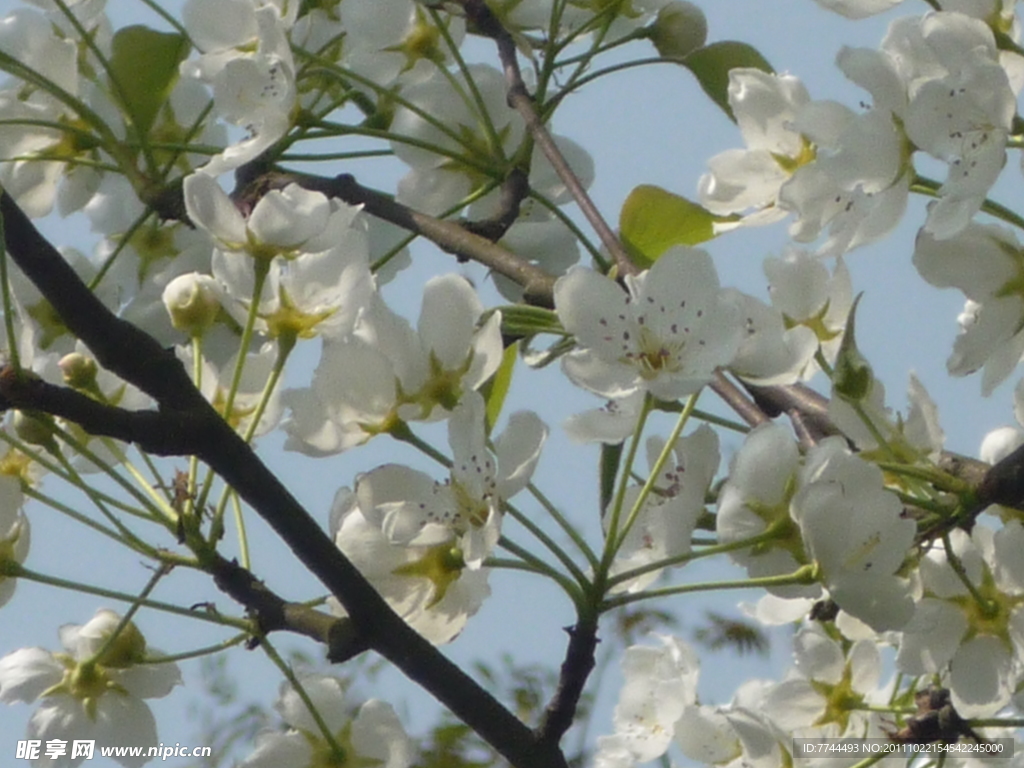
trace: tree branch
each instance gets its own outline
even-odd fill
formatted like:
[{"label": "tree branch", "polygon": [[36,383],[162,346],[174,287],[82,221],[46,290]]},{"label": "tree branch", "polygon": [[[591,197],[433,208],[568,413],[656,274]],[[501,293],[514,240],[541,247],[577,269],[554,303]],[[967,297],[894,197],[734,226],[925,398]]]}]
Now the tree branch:
[{"label": "tree branch", "polygon": [[484,0],[460,0],[468,19],[479,33],[495,41],[507,84],[507,98],[509,105],[521,115],[535,143],[539,147],[571,194],[618,268],[620,276],[635,274],[639,271],[565,159],[537,112],[532,98],[527,89],[518,62],[515,41]]},{"label": "tree branch", "polygon": [[342,174],[332,178],[299,173],[270,170],[257,176],[238,193],[247,203],[273,189],[280,189],[291,183],[337,198],[351,205],[361,206],[368,213],[430,240],[440,247],[461,259],[475,261],[523,286],[525,299],[532,304],[552,307],[555,277],[460,223],[436,218],[414,210],[397,202],[388,196],[359,184],[351,174]]},{"label": "tree branch", "polygon": [[[244,441],[191,384],[180,362],[145,332],[114,316],[86,287],[53,246],[39,232],[5,191],[0,199],[0,213],[4,218],[7,252],[50,303],[72,333],[84,341],[102,365],[155,398],[160,409],[145,416],[122,416],[117,428],[132,429],[143,423],[167,440],[168,453],[194,455],[204,461],[256,511],[290,547],[295,555],[345,607],[361,639],[428,691],[518,768],[565,768],[566,761],[558,746],[538,741],[534,733],[459,668],[399,618],[306,511]],[[84,416],[97,416],[76,399],[68,398],[68,408]],[[15,382],[14,390],[6,393],[9,405],[19,406],[9,399],[23,393]],[[148,435],[142,438],[157,449],[157,440]],[[48,391],[44,388],[30,386],[23,391]]]}]

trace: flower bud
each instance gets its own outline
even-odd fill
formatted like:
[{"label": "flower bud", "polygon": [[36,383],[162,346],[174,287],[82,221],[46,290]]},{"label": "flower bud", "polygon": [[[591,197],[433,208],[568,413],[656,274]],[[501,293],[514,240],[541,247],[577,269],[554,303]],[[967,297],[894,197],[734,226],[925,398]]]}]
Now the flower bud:
[{"label": "flower bud", "polygon": [[165,287],[162,298],[174,327],[194,337],[201,337],[215,321],[221,307],[219,286],[211,276],[198,273],[189,273],[177,277]]},{"label": "flower bud", "polygon": [[98,368],[95,360],[81,353],[76,352],[67,354],[57,363],[62,373],[64,381],[71,387],[78,390],[93,390],[96,386],[96,377]]},{"label": "flower bud", "polygon": [[703,46],[707,36],[707,21],[701,9],[692,3],[685,0],[673,0],[661,8],[655,21],[650,28],[649,37],[660,55],[669,58],[680,58]]},{"label": "flower bud", "polygon": [[19,410],[15,412],[13,421],[14,431],[21,440],[31,445],[49,446],[54,443],[52,417],[47,414],[30,414]]}]

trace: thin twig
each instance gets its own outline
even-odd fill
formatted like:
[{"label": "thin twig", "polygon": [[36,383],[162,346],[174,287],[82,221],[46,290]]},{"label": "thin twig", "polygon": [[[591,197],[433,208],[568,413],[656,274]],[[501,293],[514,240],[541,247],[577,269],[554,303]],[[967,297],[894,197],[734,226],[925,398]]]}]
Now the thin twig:
[{"label": "thin twig", "polygon": [[599,237],[604,247],[612,257],[620,275],[635,274],[639,271],[571,168],[536,110],[533,99],[526,87],[518,62],[515,41],[490,8],[483,0],[461,0],[461,4],[465,10],[467,17],[477,32],[495,41],[507,84],[507,101],[520,114],[535,143],[542,151]]}]

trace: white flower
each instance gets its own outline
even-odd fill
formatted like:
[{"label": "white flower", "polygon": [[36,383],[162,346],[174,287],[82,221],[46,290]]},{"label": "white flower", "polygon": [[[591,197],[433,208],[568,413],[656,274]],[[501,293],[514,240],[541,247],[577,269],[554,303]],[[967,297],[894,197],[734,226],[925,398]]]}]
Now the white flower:
[{"label": "white flower", "polygon": [[[396,612],[414,629],[435,645],[451,642],[461,631],[489,595],[488,568],[469,568],[450,535],[430,544],[404,545],[390,542],[379,526],[370,522],[359,508],[355,494],[346,487],[336,493],[330,521],[330,533],[337,545]],[[332,602],[335,610],[344,615],[344,607]]]},{"label": "white flower", "polygon": [[[788,430],[780,424],[767,423],[752,430],[733,459],[728,477],[719,494],[716,526],[719,542],[726,544],[754,537],[764,536],[765,540],[750,548],[731,551],[731,557],[747,569],[753,578],[791,573],[810,561],[798,528],[793,520],[790,504],[797,489],[800,458],[798,447]],[[817,597],[821,591],[818,585],[791,585],[769,588],[769,592],[783,598]]]},{"label": "white flower", "polygon": [[730,291],[740,311],[744,324],[744,331],[737,353],[728,367],[734,374],[746,381],[759,385],[791,384],[798,380],[811,363],[813,357],[818,348],[818,340],[813,329],[800,325],[787,327],[783,313],[753,297],[736,291]]},{"label": "white flower", "polygon": [[4,562],[22,564],[27,556],[30,542],[30,532],[29,521],[22,509],[24,498],[20,478],[3,473],[0,477],[0,607],[9,601],[15,590],[16,580],[12,577],[2,575]]},{"label": "white flower", "polygon": [[398,544],[431,544],[454,540],[468,566],[477,567],[492,550],[498,539],[504,502],[527,485],[535,467],[547,434],[547,428],[533,412],[517,412],[511,416],[507,430],[495,439],[493,455],[486,445],[484,400],[477,392],[470,392],[452,413],[449,422],[449,442],[452,449],[451,479],[441,484],[425,474],[402,465],[391,464],[380,467],[360,476],[356,485],[359,507],[368,521],[380,527],[389,541]]},{"label": "white flower", "polygon": [[622,662],[624,681],[613,716],[615,735],[623,746],[630,751],[638,762],[653,760],[663,755],[672,741],[675,727],[686,706],[695,704],[699,665],[698,658],[690,648],[681,641],[673,637],[661,636],[662,647],[632,646],[625,651]]},{"label": "white flower", "polygon": [[795,168],[813,159],[813,148],[792,126],[800,108],[810,100],[807,92],[800,80],[794,76],[769,74],[756,69],[736,68],[729,72],[728,100],[747,146],[745,150],[729,150],[713,157],[709,162],[710,172],[701,177],[699,187],[701,204],[715,214],[726,215],[751,211],[743,220],[743,224],[768,224],[783,218],[787,213],[777,205],[779,191]]},{"label": "white flower", "polygon": [[939,673],[948,670],[948,684],[955,709],[962,717],[983,717],[991,715],[1008,703],[1024,668],[1024,572],[1020,562],[1020,553],[1024,543],[1024,531],[1019,522],[1012,521],[995,533],[984,525],[975,525],[970,536],[958,529],[949,534],[953,551],[960,562],[964,576],[974,587],[973,595],[950,564],[943,548],[937,545],[920,563],[920,572],[924,596],[919,602],[911,620],[903,629],[896,661],[898,669],[911,675]]},{"label": "white flower", "polygon": [[310,388],[288,392],[287,401],[292,410],[287,448],[315,455],[334,454],[365,442],[375,435],[395,428],[403,421],[435,419],[448,415],[466,393],[478,389],[498,368],[503,352],[498,312],[483,320],[483,307],[473,288],[460,276],[450,275],[430,279],[425,286],[417,332],[406,321],[389,309],[378,295],[372,298],[350,338],[326,341]]},{"label": "white flower", "polygon": [[[146,647],[145,640],[134,624],[129,623],[112,643],[108,641],[121,620],[113,611],[101,610],[83,626],[67,625],[61,628],[60,635],[65,652],[55,654],[39,648],[24,648],[0,659],[0,703],[42,701],[29,721],[27,739],[95,740],[100,747],[150,746],[157,743],[156,723],[151,712],[142,699],[164,697],[181,681],[178,669],[174,663],[153,663],[159,655]],[[82,756],[72,759],[67,754],[55,760],[40,760],[38,764],[60,768],[81,764]],[[127,768],[141,766],[150,759],[144,756],[123,755],[114,758]]]},{"label": "white flower", "polygon": [[355,717],[351,716],[350,704],[346,701],[343,682],[334,677],[309,675],[299,679],[303,689],[342,754],[337,755],[304,701],[290,683],[283,683],[275,707],[289,728],[285,731],[275,730],[261,733],[258,737],[255,751],[241,763],[241,768],[313,768],[328,764],[370,764],[384,768],[406,768],[412,763],[414,755],[413,746],[391,705],[373,698],[361,705]]},{"label": "white flower", "polygon": [[227,121],[247,129],[247,137],[228,146],[205,165],[203,171],[212,177],[234,169],[257,156],[281,138],[290,128],[296,101],[295,67],[286,33],[299,7],[293,2],[289,14],[282,16],[281,9],[271,3],[258,6],[247,0],[188,0],[182,11],[182,19],[190,36],[204,53],[197,59],[189,59],[181,64],[182,75],[212,85],[215,111]]},{"label": "white flower", "polygon": [[960,13],[929,13],[922,17],[894,21],[882,45],[906,86],[909,98],[904,119],[906,134],[916,147],[949,164],[949,172],[937,202],[930,207],[925,230],[939,239],[951,237],[964,228],[975,214],[1005,163],[1005,148],[1017,102],[1001,63],[992,30],[985,22]]},{"label": "white flower", "polygon": [[715,368],[729,363],[738,348],[741,328],[737,306],[719,289],[718,277],[709,256],[702,250],[676,246],[665,253],[647,272],[625,278],[628,294],[610,279],[586,268],[576,267],[555,283],[555,304],[564,328],[575,335],[580,349],[563,357],[563,370],[574,383],[608,398],[620,398],[639,389],[665,400],[674,400],[696,392],[709,381]]},{"label": "white flower", "polygon": [[[652,491],[647,497],[616,555],[610,570],[611,576],[617,574],[688,553],[691,548],[691,537],[699,516],[704,510],[704,498],[719,465],[718,436],[704,424],[692,434],[678,439],[673,447],[673,454],[665,464]],[[616,585],[612,591],[639,591],[655,580],[662,573],[660,568]],[[619,522],[620,530],[626,521],[626,516],[639,496],[640,486],[635,484],[627,489]],[[650,438],[647,446],[648,460],[652,467],[665,444],[660,439]],[[603,521],[607,537],[612,514],[607,510]]]},{"label": "white flower", "polygon": [[[764,260],[763,269],[769,281],[769,296],[774,307],[781,311],[787,326],[798,325],[810,329],[816,335],[818,347],[828,362],[834,362],[852,304],[852,287],[849,273],[842,258],[837,258],[832,275],[821,260],[802,250],[790,248],[779,258],[769,257]],[[802,372],[802,378],[809,379],[819,368],[812,359]]]},{"label": "white flower", "polygon": [[895,575],[908,555],[916,530],[914,521],[903,516],[903,506],[896,495],[884,489],[881,469],[849,453],[842,438],[830,438],[817,445],[808,456],[802,475],[802,486],[792,500],[793,517],[798,523],[808,552],[821,569],[824,583],[840,608],[879,631],[897,628],[906,623],[912,609],[909,583]]},{"label": "white flower", "polygon": [[766,709],[779,726],[788,731],[813,728],[805,733],[816,737],[864,736],[869,714],[859,708],[877,702],[873,701],[881,674],[881,660],[877,643],[872,640],[859,640],[846,650],[817,624],[802,627],[794,639],[796,673],[772,688],[765,701]]},{"label": "white flower", "polygon": [[[63,131],[46,126],[75,119],[68,106],[43,88],[24,88],[21,81],[12,79],[0,93],[0,106],[7,124],[0,127],[0,182],[29,216],[44,216],[51,212],[58,193],[58,183],[66,168],[66,162],[80,155],[89,156],[90,152],[78,150]],[[58,33],[54,24],[41,13],[27,8],[18,8],[0,20],[0,51],[47,79],[72,96],[79,96],[78,48],[75,40]]]},{"label": "white flower", "polygon": [[[832,396],[828,406],[828,415],[837,428],[856,446],[861,455],[873,458],[879,450],[885,456],[899,455],[906,462],[917,460],[931,461],[936,459],[943,446],[944,434],[938,422],[938,410],[917,376],[911,371],[908,389],[909,408],[905,418],[898,414],[894,417],[885,404],[885,391],[882,382],[872,377],[867,393],[855,406],[841,396]],[[884,437],[884,448],[878,444],[878,436]]]},{"label": "white flower", "polygon": [[936,287],[956,287],[968,298],[960,319],[961,329],[947,364],[949,373],[962,377],[983,367],[982,392],[987,395],[1008,376],[1024,354],[1024,292],[1020,278],[1024,271],[1024,254],[1013,232],[1003,227],[970,223],[955,236],[942,239],[923,231],[917,239],[913,261],[922,277]]}]

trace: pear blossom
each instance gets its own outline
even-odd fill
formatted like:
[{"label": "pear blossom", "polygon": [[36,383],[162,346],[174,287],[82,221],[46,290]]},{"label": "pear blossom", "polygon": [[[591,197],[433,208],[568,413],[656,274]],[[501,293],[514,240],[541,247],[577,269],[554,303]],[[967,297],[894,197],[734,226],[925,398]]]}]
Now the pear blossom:
[{"label": "pear blossom", "polygon": [[679,639],[660,635],[661,647],[635,645],[626,649],[622,661],[624,681],[613,716],[615,735],[623,746],[630,751],[638,762],[653,760],[663,755],[671,744],[675,726],[686,706],[695,704],[696,688],[699,675],[699,661],[693,650]]},{"label": "pear blossom", "polygon": [[660,399],[673,400],[694,393],[709,381],[715,368],[729,363],[738,348],[741,329],[736,303],[720,291],[717,274],[709,256],[702,250],[677,246],[664,253],[647,272],[625,278],[628,294],[612,280],[589,269],[575,267],[555,283],[556,310],[565,329],[576,336],[579,349],[563,357],[563,371],[576,384],[605,397],[619,398],[641,389]]},{"label": "pear blossom", "polygon": [[[203,357],[198,368],[198,380],[194,382],[202,394],[235,430],[242,434],[257,437],[268,433],[276,427],[283,416],[283,409],[280,379],[269,393],[265,392],[279,355],[278,346],[268,341],[256,351],[245,354],[242,372],[232,399],[230,412],[225,412],[240,351],[236,348],[232,356],[219,365],[207,357]],[[195,371],[195,351],[193,345],[184,345],[174,348],[178,357],[189,371]],[[254,426],[252,422],[258,414],[259,421]]]},{"label": "pear blossom", "polygon": [[811,242],[827,231],[827,238],[816,250],[817,255],[836,256],[876,240],[889,233],[901,219],[906,207],[911,176],[907,167],[905,141],[891,114],[876,95],[874,110],[859,114],[840,104],[826,101],[810,102],[801,108],[793,125],[816,148],[815,160],[798,167],[779,191],[780,206],[796,213],[796,221],[790,226],[790,234],[796,242]]},{"label": "pear blossom", "polygon": [[[645,500],[619,548],[610,570],[611,576],[671,558],[687,554],[691,548],[691,538],[699,516],[704,510],[705,495],[717,471],[719,462],[718,437],[706,424],[688,436],[679,438],[673,447],[672,456],[665,464],[652,491]],[[616,585],[612,591],[639,591],[657,579],[663,569],[655,569]],[[639,498],[640,486],[633,485],[627,488],[619,521],[620,530],[626,523],[626,515]],[[648,461],[653,466],[665,443],[656,438],[650,438],[647,445]],[[609,508],[603,518],[606,536],[610,535],[611,513]]]},{"label": "pear blossom", "polygon": [[[351,703],[347,700],[344,683],[336,677],[306,675],[299,678],[303,690],[335,743],[345,753],[341,757],[346,764],[371,764],[385,768],[408,768],[415,758],[413,745],[391,705],[376,699],[364,702],[353,717]],[[240,768],[274,768],[285,765],[295,768],[316,768],[338,759],[306,702],[289,682],[282,684],[275,708],[289,729],[266,731],[257,735],[255,751],[240,764]]]},{"label": "pear blossom", "polygon": [[[834,393],[828,404],[829,419],[857,448],[861,455],[869,459],[879,455],[896,456],[909,463],[916,461],[934,461],[943,447],[944,433],[938,421],[938,409],[918,377],[912,371],[909,378],[908,395],[909,407],[905,418],[898,414],[894,417],[885,403],[885,386],[872,375],[865,395],[855,405],[843,397]],[[879,437],[883,437],[883,446],[878,441]]]},{"label": "pear blossom", "polygon": [[192,219],[210,233],[217,245],[212,256],[212,272],[232,301],[226,304],[241,324],[245,325],[259,275],[265,275],[257,306],[255,329],[274,339],[279,336],[307,338],[317,334],[344,335],[351,331],[359,312],[369,302],[373,287],[368,262],[368,240],[365,223],[356,208],[291,183],[282,190],[271,190],[258,201],[246,219],[213,178],[199,172],[185,179],[186,206]]},{"label": "pear blossom", "polygon": [[1005,227],[971,223],[955,236],[942,239],[923,231],[917,238],[913,261],[922,277],[937,288],[956,287],[968,298],[959,320],[961,329],[954,343],[953,351],[947,362],[947,368],[952,375],[963,376],[983,368],[981,386],[983,394],[989,394],[1008,376],[1024,355],[1024,293],[1021,289],[1020,276],[1024,270],[1024,253],[1014,233]]},{"label": "pear blossom", "polygon": [[992,29],[984,22],[961,13],[933,12],[919,18],[904,18],[893,22],[881,48],[892,62],[907,89],[908,100],[904,122],[906,134],[916,147],[949,165],[948,177],[939,191],[939,199],[930,209],[924,229],[938,239],[950,238],[965,227],[977,211],[1005,163],[1005,148],[1016,106],[1016,97],[1000,59]]},{"label": "pear blossom", "polygon": [[[480,184],[479,169],[462,158],[483,156],[491,158],[491,162],[506,165],[516,153],[525,136],[525,128],[519,114],[508,108],[504,75],[497,69],[484,65],[469,65],[466,72],[475,85],[470,89],[452,75],[433,67],[428,76],[402,89],[403,99],[411,105],[397,108],[390,131],[415,141],[392,141],[392,150],[412,169],[399,181],[396,199],[406,205],[438,216],[459,206]],[[572,196],[542,152],[534,151],[531,156],[529,175],[530,189],[558,205],[571,202]],[[590,186],[594,175],[593,160],[583,147],[568,138],[555,135],[553,139],[584,187]],[[500,191],[495,190],[474,203],[469,211],[472,218],[486,218],[493,215],[500,203]],[[479,94],[479,98],[470,98],[469,93]]]},{"label": "pear blossom", "polygon": [[[733,459],[727,479],[719,492],[716,529],[720,543],[726,544],[754,537],[765,536],[766,540],[751,547],[730,552],[732,559],[747,569],[752,578],[792,573],[811,560],[791,513],[791,501],[797,490],[801,461],[798,446],[788,430],[780,424],[767,423],[752,430]],[[788,599],[801,597],[816,598],[821,594],[820,586],[811,584],[768,587],[769,593]]]},{"label": "pear blossom", "polygon": [[533,412],[523,411],[512,414],[507,429],[495,439],[493,455],[486,443],[484,400],[477,392],[470,392],[453,412],[448,423],[449,441],[452,451],[451,478],[443,483],[435,482],[426,474],[401,465],[385,465],[360,476],[355,488],[360,509],[368,521],[379,526],[391,543],[410,544],[454,540],[469,567],[478,567],[497,542],[505,501],[525,487],[529,481],[547,435],[547,428]]},{"label": "pear blossom", "polygon": [[[395,612],[425,638],[437,646],[454,640],[490,594],[488,582],[490,568],[484,567],[470,568],[449,533],[430,543],[406,544],[391,542],[378,524],[370,522],[360,509],[356,495],[349,488],[341,488],[336,494],[330,517],[330,535],[342,552],[374,587]],[[344,608],[332,598],[331,605],[337,614],[346,615]],[[440,533],[440,527],[433,527],[431,532]]]},{"label": "pear blossom", "polygon": [[[823,262],[802,249],[790,248],[780,257],[769,257],[764,260],[763,269],[769,281],[769,296],[773,306],[781,312],[787,327],[799,326],[807,328],[815,334],[818,349],[830,364],[835,360],[852,303],[852,287],[849,272],[842,258],[837,258],[831,274]],[[808,379],[819,369],[815,362],[809,361],[801,373],[803,379]]]},{"label": "pear blossom", "polygon": [[295,66],[286,33],[298,10],[297,4],[258,4],[245,0],[188,0],[182,10],[182,18],[189,35],[203,53],[198,58],[186,60],[181,66],[182,76],[212,86],[214,108],[217,114],[231,124],[243,127],[247,134],[245,138],[229,145],[203,167],[205,173],[215,176],[238,167],[259,155],[286,134],[291,127],[296,101]]},{"label": "pear blossom", "polygon": [[440,419],[450,413],[466,393],[476,390],[498,369],[503,352],[498,312],[484,318],[482,303],[470,285],[457,274],[432,278],[426,283],[417,331],[388,307],[378,295],[372,298],[349,338],[326,340],[310,388],[289,391],[286,400],[291,409],[286,447],[313,455],[334,454],[365,442],[376,435],[397,428],[402,421]]},{"label": "pear blossom", "polygon": [[[903,627],[896,662],[898,670],[912,675],[941,673],[945,675],[955,710],[963,717],[986,717],[1008,704],[1018,681],[1024,673],[1024,576],[1019,557],[1024,541],[1024,530],[1018,521],[1011,521],[997,531],[980,524],[974,526],[970,534],[958,529],[949,533],[951,547],[960,567],[955,571],[942,544],[934,546],[920,562],[920,572],[923,595],[909,623]],[[971,582],[974,592],[969,592],[964,577]]]},{"label": "pear blossom", "polygon": [[800,109],[811,100],[801,81],[795,76],[769,74],[756,69],[737,67],[729,71],[728,101],[747,147],[743,150],[728,150],[710,159],[708,173],[701,177],[698,186],[701,204],[713,213],[720,215],[744,213],[743,224],[770,224],[786,216],[786,211],[778,206],[778,192],[794,169],[813,159],[813,147],[792,125]]},{"label": "pear blossom", "polygon": [[744,330],[738,350],[728,369],[745,381],[759,385],[791,384],[798,380],[811,363],[813,357],[818,348],[818,339],[813,329],[800,325],[787,327],[783,313],[751,296],[736,291],[732,294],[744,321]]},{"label": "pear blossom", "polygon": [[[413,82],[426,76],[421,68],[413,69],[419,60],[442,67],[451,56],[441,33],[421,6],[411,0],[393,0],[384,6],[373,0],[347,0],[337,8],[341,28],[346,32],[342,45],[341,63],[347,68],[381,85],[390,85],[401,78]],[[446,15],[447,33],[458,46],[465,38],[465,20],[453,15]],[[379,95],[367,88],[368,95],[375,98]],[[366,87],[354,82],[355,87]],[[307,49],[315,49],[307,43]]]},{"label": "pear blossom", "polygon": [[15,591],[16,581],[14,577],[5,574],[4,563],[22,564],[27,556],[30,542],[30,528],[29,521],[22,508],[24,501],[20,478],[7,474],[0,474],[0,608],[9,601]]},{"label": "pear blossom", "polygon": [[832,598],[843,610],[879,631],[898,628],[906,623],[912,611],[913,601],[909,583],[895,574],[907,557],[916,532],[915,522],[905,517],[899,497],[884,488],[881,469],[847,452],[845,441],[830,437],[810,451],[802,473],[801,486],[792,500],[792,511],[808,551],[821,570],[823,580]]},{"label": "pear blossom", "polygon": [[872,640],[858,640],[846,649],[817,625],[813,624],[801,628],[794,638],[795,672],[772,688],[765,701],[766,708],[775,722],[786,731],[820,737],[865,736],[870,726],[874,725],[874,736],[881,737],[879,726],[861,707],[885,703],[878,688],[881,674],[881,658],[877,643]]},{"label": "pear blossom", "polygon": [[[71,741],[85,739],[95,740],[101,747],[150,746],[158,742],[155,719],[143,699],[164,697],[181,681],[177,666],[172,663],[159,663],[159,654],[148,647],[142,634],[130,621],[114,639],[110,639],[122,619],[113,611],[101,610],[85,625],[66,625],[59,631],[64,652],[52,653],[41,648],[24,648],[0,658],[0,703],[41,701],[28,724],[27,739]],[[37,765],[76,766],[82,762],[83,756],[73,758],[66,752],[53,760],[41,758]],[[144,749],[141,755],[117,755],[114,759],[127,768],[135,768],[149,761]]]}]

